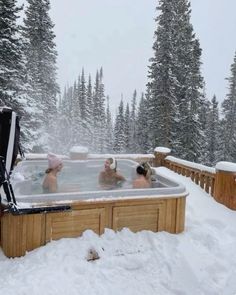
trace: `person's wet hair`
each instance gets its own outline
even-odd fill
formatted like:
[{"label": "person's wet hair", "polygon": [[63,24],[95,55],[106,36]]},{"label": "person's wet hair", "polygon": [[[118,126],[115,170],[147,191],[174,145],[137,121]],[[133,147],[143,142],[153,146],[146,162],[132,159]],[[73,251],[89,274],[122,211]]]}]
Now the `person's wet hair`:
[{"label": "person's wet hair", "polygon": [[140,166],[137,166],[136,170],[137,174],[143,175],[146,176],[147,172],[143,166],[142,165],[138,165]]}]

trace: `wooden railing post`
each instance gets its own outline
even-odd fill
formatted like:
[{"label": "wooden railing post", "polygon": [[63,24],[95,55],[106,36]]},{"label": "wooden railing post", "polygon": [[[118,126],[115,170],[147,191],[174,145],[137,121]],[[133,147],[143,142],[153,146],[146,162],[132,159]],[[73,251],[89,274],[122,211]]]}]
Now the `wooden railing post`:
[{"label": "wooden railing post", "polygon": [[170,154],[171,150],[169,148],[161,147],[156,147],[154,151],[154,157],[155,155],[154,163],[154,167],[166,166],[165,165],[165,161],[164,161],[166,157]]},{"label": "wooden railing post", "polygon": [[227,162],[218,162],[216,166],[216,176],[213,194],[216,201],[223,204],[229,208],[235,210],[236,210],[236,164]]}]

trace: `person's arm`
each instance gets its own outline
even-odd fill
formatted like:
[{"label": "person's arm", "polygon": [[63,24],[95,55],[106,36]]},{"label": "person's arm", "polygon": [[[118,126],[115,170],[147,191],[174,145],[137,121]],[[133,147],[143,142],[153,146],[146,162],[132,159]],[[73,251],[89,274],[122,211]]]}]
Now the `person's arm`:
[{"label": "person's arm", "polygon": [[57,179],[54,177],[50,177],[49,181],[48,182],[48,188],[50,193],[56,193],[58,190],[57,183]]},{"label": "person's arm", "polygon": [[104,173],[102,172],[100,172],[98,181],[100,185],[104,185]]},{"label": "person's arm", "polygon": [[118,173],[116,173],[116,179],[119,181],[126,181],[125,177],[122,175]]}]

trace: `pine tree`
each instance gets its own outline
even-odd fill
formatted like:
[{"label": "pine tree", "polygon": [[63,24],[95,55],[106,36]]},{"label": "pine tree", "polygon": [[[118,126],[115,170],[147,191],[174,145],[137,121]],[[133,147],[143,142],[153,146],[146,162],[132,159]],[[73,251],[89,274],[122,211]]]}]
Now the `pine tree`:
[{"label": "pine tree", "polygon": [[234,60],[231,66],[231,74],[229,78],[227,78],[229,85],[229,92],[226,97],[222,104],[222,108],[223,118],[222,123],[224,132],[222,135],[224,139],[223,156],[224,160],[235,162],[236,160],[236,54],[235,52]]},{"label": "pine tree", "polygon": [[90,150],[93,150],[93,131],[93,108],[94,110],[93,99],[92,88],[91,75],[89,75],[88,83],[87,88],[86,98],[87,102],[87,122],[88,140]]},{"label": "pine tree", "polygon": [[5,105],[12,108],[20,117],[21,133],[21,141],[23,145],[23,148],[26,152],[32,148],[32,128],[31,115],[32,107],[26,93],[24,62],[22,40],[20,36],[20,27],[17,23],[18,15],[22,8],[16,6],[17,1],[13,0],[0,0],[0,107]]},{"label": "pine tree", "polygon": [[57,95],[59,92],[59,88],[56,81],[56,58],[57,54],[54,41],[55,37],[53,30],[54,26],[49,15],[50,5],[49,0],[28,0],[28,6],[25,12],[26,16],[24,20],[23,32],[24,42],[24,53],[26,62],[27,82],[29,84],[28,91],[28,96],[33,99],[33,104],[37,106],[38,127],[42,126],[41,130],[38,128],[38,144],[45,146],[50,145],[49,138],[53,140],[53,136],[56,127],[54,123],[55,121]]},{"label": "pine tree", "polygon": [[91,144],[90,139],[89,120],[89,113],[87,99],[87,91],[86,82],[84,74],[84,69],[82,69],[80,85],[79,84],[78,94],[80,110],[81,120],[81,134],[80,136],[81,140],[81,144],[88,147]]},{"label": "pine tree", "polygon": [[138,152],[137,139],[137,130],[136,125],[137,107],[137,92],[135,89],[134,91],[131,103],[130,123],[130,148],[133,153],[134,153]]},{"label": "pine tree", "polygon": [[113,145],[113,130],[111,114],[110,110],[109,101],[109,96],[107,96],[107,100],[106,115],[106,119],[105,132],[106,130],[105,137],[105,151],[109,153],[113,152],[112,151]]},{"label": "pine tree", "polygon": [[209,114],[211,110],[211,102],[207,99],[204,96],[199,110],[199,114],[200,128],[201,132],[202,132],[200,140],[199,138],[200,153],[200,157],[198,161],[200,163],[207,165],[209,165],[209,151],[208,136],[209,122],[210,122],[209,118]]},{"label": "pine tree", "polygon": [[93,103],[94,107],[93,111],[94,123],[93,130],[94,128],[94,148],[96,152],[103,153],[105,149],[105,99],[103,79],[103,74],[102,67],[99,73],[97,70],[95,85],[94,88]]},{"label": "pine tree", "polygon": [[176,103],[176,99],[174,90],[176,85],[176,78],[173,73],[174,62],[173,55],[174,54],[173,43],[174,33],[173,28],[175,15],[174,6],[174,0],[161,0],[157,8],[160,12],[160,15],[156,18],[157,28],[154,34],[155,36],[155,40],[153,45],[154,57],[150,59],[151,63],[149,67],[149,80],[148,87],[150,92],[149,103],[149,108],[150,124],[149,129],[152,130],[153,146],[160,146],[173,147],[173,135],[175,123]]},{"label": "pine tree", "polygon": [[54,152],[58,153],[67,154],[68,154],[70,148],[72,144],[71,115],[70,117],[71,111],[71,104],[70,97],[68,94],[68,89],[65,89],[64,92],[63,96],[60,100],[59,102],[58,111],[57,126],[59,126],[59,128],[57,128],[57,139],[55,142],[54,146],[52,146]]},{"label": "pine tree", "polygon": [[216,99],[216,98],[215,94],[212,99],[207,117],[206,139],[207,145],[207,162],[203,164],[205,164],[211,166],[213,166],[219,161],[221,156],[220,155],[219,145],[220,141],[220,131],[219,114],[218,103]]},{"label": "pine tree", "polygon": [[137,130],[137,141],[139,148],[138,152],[139,151],[141,153],[147,153],[150,148],[148,135],[149,133],[148,114],[148,103],[147,99],[145,99],[143,92],[141,98],[139,105],[137,118],[136,122]]},{"label": "pine tree", "polygon": [[23,79],[22,74],[23,68],[22,43],[19,37],[20,30],[17,24],[18,13],[23,9],[16,6],[17,0],[0,0],[0,104],[1,106],[5,105],[12,108],[16,111],[21,111],[22,106],[20,102],[18,101],[22,88],[21,84]]},{"label": "pine tree", "polygon": [[202,134],[200,129],[199,112],[201,104],[203,83],[203,79],[200,72],[200,61],[201,51],[199,43],[194,34],[192,26],[190,23],[190,5],[188,0],[160,0],[158,8],[160,14],[157,18],[157,28],[155,32],[155,41],[153,47],[154,53],[154,57],[150,59],[151,63],[149,70],[149,81],[147,88],[149,94],[148,98],[149,112],[149,129],[152,130],[153,145],[163,145],[170,148],[179,156],[192,161],[197,161],[200,156],[200,151],[199,142]]},{"label": "pine tree", "polygon": [[125,153],[130,153],[132,152],[132,148],[130,142],[131,144],[131,119],[130,115],[129,104],[127,103],[125,111],[124,120],[124,130],[125,146]]},{"label": "pine tree", "polygon": [[125,151],[125,125],[124,110],[123,101],[121,98],[120,104],[118,109],[118,113],[116,117],[114,131],[114,146],[113,148],[114,152],[119,153],[124,153]]},{"label": "pine tree", "polygon": [[69,94],[69,99],[71,99],[72,103],[71,115],[72,121],[72,145],[81,145],[82,131],[81,112],[79,96],[79,91],[81,80],[79,75],[78,79],[78,83],[77,85],[75,81],[74,84],[74,85]]}]

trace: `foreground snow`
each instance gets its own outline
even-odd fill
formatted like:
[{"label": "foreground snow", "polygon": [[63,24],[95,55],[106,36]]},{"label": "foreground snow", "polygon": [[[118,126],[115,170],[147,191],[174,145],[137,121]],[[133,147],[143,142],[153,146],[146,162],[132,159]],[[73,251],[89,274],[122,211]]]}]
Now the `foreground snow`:
[{"label": "foreground snow", "polygon": [[[100,237],[91,231],[87,231],[79,238],[54,241],[45,246],[28,253],[24,258],[8,259],[0,252],[0,294],[8,295],[13,294],[34,294],[103,295],[166,295],[170,294],[187,295],[236,295],[236,253],[235,249],[236,241],[236,213],[217,203],[190,180],[174,173],[165,168],[159,168],[162,172],[184,183],[190,193],[187,199],[186,216],[186,229],[184,233],[175,235],[164,232],[155,233],[147,231],[140,232],[135,234],[126,229],[118,233],[108,230]],[[88,262],[85,258],[91,246],[95,248],[101,256],[99,260]]]}]

